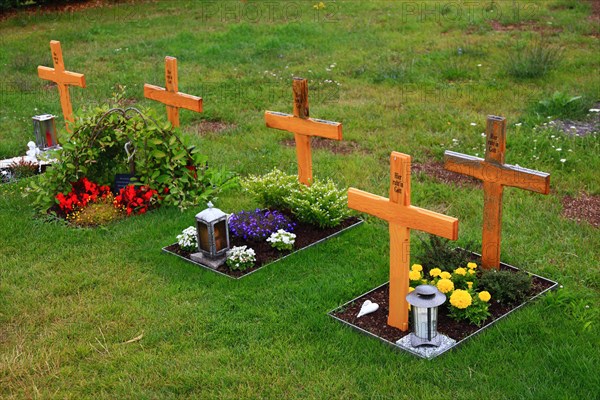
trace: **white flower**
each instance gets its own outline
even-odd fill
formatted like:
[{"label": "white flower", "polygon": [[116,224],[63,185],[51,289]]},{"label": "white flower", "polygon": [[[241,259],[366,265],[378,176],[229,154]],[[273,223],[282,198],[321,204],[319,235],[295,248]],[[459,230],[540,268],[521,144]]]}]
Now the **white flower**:
[{"label": "white flower", "polygon": [[482,64],[477,64],[477,67],[482,67]]},{"label": "white flower", "polygon": [[600,109],[594,108],[590,109],[589,108],[589,112],[591,112],[600,113]]},{"label": "white flower", "polygon": [[476,126],[478,124],[474,122],[473,122],[469,124],[472,126]]},{"label": "white flower", "polygon": [[483,131],[481,134],[482,137],[485,137],[486,135],[485,131],[484,133]]},{"label": "white flower", "polygon": [[514,125],[518,127],[522,126],[522,123],[517,123]]},{"label": "white flower", "polygon": [[556,148],[556,151],[562,151],[562,148]]},{"label": "white flower", "polygon": [[197,232],[195,226],[191,226],[183,230],[181,234],[176,237],[179,245],[183,250],[191,251],[197,248]]},{"label": "white flower", "polygon": [[568,160],[566,159],[562,158],[564,159],[560,159],[561,164],[562,163],[564,163]]}]

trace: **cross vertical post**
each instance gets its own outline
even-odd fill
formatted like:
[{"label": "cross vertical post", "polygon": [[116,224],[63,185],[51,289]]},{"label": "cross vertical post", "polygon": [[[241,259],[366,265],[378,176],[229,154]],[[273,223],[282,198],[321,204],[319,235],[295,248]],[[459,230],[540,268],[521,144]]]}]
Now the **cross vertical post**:
[{"label": "cross vertical post", "polygon": [[308,84],[306,79],[298,78],[294,78],[293,83],[293,115],[278,112],[268,111],[265,112],[265,120],[267,127],[286,131],[294,133],[296,148],[296,153],[298,161],[299,181],[309,187],[313,179],[312,168],[311,137],[316,136],[336,140],[342,140],[342,124],[337,122],[309,118],[308,90]]},{"label": "cross vertical post", "polygon": [[178,92],[178,80],[177,59],[168,55],[165,59],[165,74],[166,88],[164,88],[149,84],[144,84],[144,96],[149,99],[158,101],[166,105],[167,109],[167,116],[173,127],[180,127],[179,114],[179,109],[182,108],[197,112],[203,112],[203,102],[201,97],[186,94]]},{"label": "cross vertical post", "polygon": [[482,239],[482,269],[500,269],[501,229],[503,190],[504,186],[510,186],[548,195],[549,191],[550,174],[504,163],[506,148],[506,121],[504,117],[488,116],[486,131],[486,151],[484,159],[450,151],[444,152],[445,168],[451,171],[475,177],[483,181],[484,199],[484,205]]},{"label": "cross vertical post", "polygon": [[68,86],[70,85],[85,88],[86,86],[85,76],[83,74],[66,71],[63,58],[60,41],[51,40],[50,45],[54,68],[42,66],[38,66],[38,76],[42,79],[51,81],[56,83],[58,88],[61,107],[66,126],[67,132],[71,131],[70,125],[74,120],[70,95]]},{"label": "cross vertical post", "polygon": [[390,157],[390,184],[389,199],[352,188],[348,189],[348,206],[353,209],[370,214],[385,220],[389,222],[390,248],[390,269],[388,325],[395,327],[403,331],[408,331],[408,304],[406,300],[409,284],[410,244],[410,229],[417,229],[453,240],[458,239],[458,219],[431,211],[412,206],[410,202],[410,192],[411,156],[393,151]]}]

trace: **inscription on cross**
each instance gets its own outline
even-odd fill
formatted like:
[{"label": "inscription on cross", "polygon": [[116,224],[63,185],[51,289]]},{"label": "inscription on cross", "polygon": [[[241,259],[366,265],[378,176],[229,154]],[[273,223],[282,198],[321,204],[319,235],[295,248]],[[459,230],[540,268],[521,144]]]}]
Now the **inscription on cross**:
[{"label": "inscription on cross", "polygon": [[68,86],[70,85],[85,88],[86,84],[85,78],[83,74],[66,71],[65,69],[60,41],[51,40],[50,45],[54,68],[42,66],[38,66],[38,76],[42,79],[51,81],[56,83],[58,88],[61,106],[66,125],[67,131],[71,132],[70,123],[74,121],[71,100]]},{"label": "inscription on cross", "polygon": [[506,147],[506,118],[489,115],[487,122],[486,154],[484,159],[449,151],[445,151],[445,169],[474,177],[483,181],[484,199],[484,207],[482,241],[482,267],[488,269],[493,268],[498,269],[500,264],[501,227],[503,187],[510,186],[545,194],[549,194],[549,187],[550,175],[546,173],[527,169],[519,166],[504,164]]},{"label": "inscription on cross", "polygon": [[385,220],[389,222],[390,246],[390,269],[388,325],[395,327],[403,331],[408,330],[408,304],[406,300],[409,284],[410,244],[410,230],[414,229],[423,231],[453,240],[458,239],[458,219],[410,205],[410,192],[411,156],[393,151],[390,157],[390,188],[389,199],[352,188],[348,189],[348,206],[353,209],[370,214]]},{"label": "inscription on cross", "polygon": [[296,148],[296,152],[298,163],[298,171],[299,181],[306,186],[310,186],[313,177],[312,166],[311,137],[316,136],[336,140],[342,140],[342,123],[309,118],[308,93],[308,85],[306,79],[298,78],[294,78],[293,83],[293,115],[278,112],[268,111],[265,112],[265,119],[267,127],[286,131],[294,133]]},{"label": "inscription on cross", "polygon": [[149,84],[144,84],[144,97],[158,101],[166,105],[167,109],[167,115],[169,120],[174,127],[180,127],[179,114],[179,109],[182,108],[198,112],[202,112],[203,108],[202,98],[178,92],[178,83],[177,58],[167,56],[165,59],[165,76],[166,88],[164,88]]}]

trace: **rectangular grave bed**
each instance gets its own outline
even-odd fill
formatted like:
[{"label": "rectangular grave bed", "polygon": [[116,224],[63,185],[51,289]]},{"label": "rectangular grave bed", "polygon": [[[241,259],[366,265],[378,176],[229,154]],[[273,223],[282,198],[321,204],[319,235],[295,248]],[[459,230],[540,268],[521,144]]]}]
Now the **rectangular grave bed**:
[{"label": "rectangular grave bed", "polygon": [[[431,356],[426,356],[395,344],[398,340],[411,333],[412,325],[406,333],[387,324],[387,318],[389,310],[389,281],[329,312],[328,315],[341,322],[348,325],[362,333],[376,338],[398,350],[403,350],[422,358],[434,358],[461,344],[523,306],[547,292],[557,288],[558,283],[543,277],[534,274],[530,274],[532,278],[531,290],[523,303],[510,306],[500,304],[492,301],[489,308],[491,315],[480,327],[464,321],[456,321],[448,316],[445,306],[438,309],[438,332],[456,341],[452,346]],[[379,309],[374,313],[365,315],[359,318],[356,317],[362,305],[366,299],[379,304]],[[501,262],[500,270],[520,271],[515,267]],[[481,255],[472,252],[474,262],[479,264]]]},{"label": "rectangular grave bed", "polygon": [[234,279],[238,279],[257,271],[266,266],[281,260],[290,255],[326,240],[347,230],[357,226],[363,222],[360,218],[354,217],[349,217],[336,227],[332,228],[321,229],[313,225],[293,220],[296,224],[294,231],[296,238],[295,246],[293,251],[281,252],[275,249],[266,241],[258,242],[245,241],[242,239],[234,237],[230,238],[230,243],[231,247],[238,246],[247,246],[254,249],[256,253],[256,262],[253,268],[248,269],[244,271],[231,270],[226,264],[214,269],[191,260],[190,255],[192,253],[180,249],[177,243],[167,246],[162,249],[165,252],[178,256],[187,261],[214,272],[216,272]]}]

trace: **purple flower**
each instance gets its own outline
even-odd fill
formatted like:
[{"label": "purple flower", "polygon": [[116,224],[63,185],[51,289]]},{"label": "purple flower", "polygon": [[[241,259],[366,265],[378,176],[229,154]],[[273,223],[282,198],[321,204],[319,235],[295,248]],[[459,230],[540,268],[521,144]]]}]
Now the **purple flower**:
[{"label": "purple flower", "polygon": [[265,210],[257,209],[253,211],[242,211],[232,214],[229,220],[229,226],[230,232],[233,236],[241,238],[245,240],[258,241],[264,240],[279,229],[283,229],[289,232],[293,231],[295,224],[290,219],[280,212],[275,210]]}]

